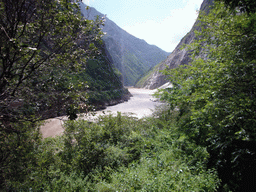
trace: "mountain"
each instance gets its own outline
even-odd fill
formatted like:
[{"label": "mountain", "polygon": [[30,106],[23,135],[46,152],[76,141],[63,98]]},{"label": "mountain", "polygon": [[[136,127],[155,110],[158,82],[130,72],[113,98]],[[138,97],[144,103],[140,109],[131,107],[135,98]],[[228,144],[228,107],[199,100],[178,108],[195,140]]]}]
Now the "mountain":
[{"label": "mountain", "polygon": [[94,42],[95,46],[100,50],[101,54],[99,55],[95,59],[87,61],[86,66],[86,72],[80,75],[83,81],[86,81],[89,87],[87,92],[88,96],[88,103],[94,106],[99,109],[103,109],[107,106],[116,104],[124,101],[129,99],[130,95],[128,91],[123,85],[120,79],[118,74],[113,66],[113,61],[106,47],[105,43],[101,44]]},{"label": "mountain", "polygon": [[[190,60],[189,53],[190,52],[184,49],[181,49],[183,45],[192,43],[195,39],[195,35],[194,31],[196,30],[200,30],[200,28],[198,25],[199,21],[197,19],[191,30],[184,36],[173,52],[169,55],[167,59],[153,68],[152,70],[147,73],[139,80],[135,86],[136,87],[141,87],[149,89],[154,89],[159,87],[168,82],[165,77],[160,71],[166,68],[166,66],[171,69],[176,67],[180,65],[188,64]],[[203,11],[207,13],[209,11],[210,7],[213,3],[213,0],[204,0],[202,4],[201,3],[200,11]]]},{"label": "mountain", "polygon": [[[118,26],[112,21],[106,17],[105,20],[105,25],[103,26],[103,30],[106,34],[103,38],[107,49],[112,58],[114,65],[122,74],[122,81],[124,85],[134,85],[139,78],[153,67],[167,58],[170,53],[166,52],[154,45],[150,45],[145,41],[141,39],[135,37],[130,34]],[[103,17],[105,16],[94,8],[91,6],[88,10],[86,4],[80,3],[81,11],[85,18],[90,19],[95,19],[96,16]]]}]

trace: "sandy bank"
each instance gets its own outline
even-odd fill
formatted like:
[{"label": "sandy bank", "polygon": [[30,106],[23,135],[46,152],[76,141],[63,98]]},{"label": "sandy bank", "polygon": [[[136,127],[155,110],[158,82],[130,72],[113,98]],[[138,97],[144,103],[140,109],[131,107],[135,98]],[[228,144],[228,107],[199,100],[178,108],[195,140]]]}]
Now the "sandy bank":
[{"label": "sandy bank", "polygon": [[[122,103],[112,106],[107,107],[105,110],[98,111],[96,112],[96,116],[85,116],[83,113],[79,118],[90,120],[94,120],[93,119],[100,115],[109,114],[109,113],[116,114],[117,112],[121,112],[123,114],[128,114],[138,118],[143,118],[141,117],[149,116],[152,114],[152,110],[154,110],[155,106],[160,105],[162,104],[154,101],[155,100],[153,96],[152,95],[157,90],[153,90],[134,88],[128,88],[130,93],[133,95],[127,102]],[[64,130],[62,125],[65,120],[67,120],[67,117],[58,117],[56,118],[48,119],[45,124],[41,127],[41,131],[43,135],[44,138],[49,137],[51,137],[62,134]]]}]

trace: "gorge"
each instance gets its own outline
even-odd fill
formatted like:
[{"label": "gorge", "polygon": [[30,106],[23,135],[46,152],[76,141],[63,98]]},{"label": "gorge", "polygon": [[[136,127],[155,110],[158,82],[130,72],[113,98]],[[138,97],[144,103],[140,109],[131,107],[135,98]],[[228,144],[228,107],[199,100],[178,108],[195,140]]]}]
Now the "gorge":
[{"label": "gorge", "polygon": [[112,59],[114,67],[122,74],[121,78],[124,85],[127,86],[133,86],[140,77],[149,70],[156,65],[165,59],[170,53],[166,52],[154,45],[150,45],[144,40],[135,37],[122,29],[116,24],[103,14],[99,12],[93,7],[88,7],[82,3],[80,5],[83,16],[87,19],[96,19],[97,15],[100,19],[104,18],[105,20],[102,29],[105,34],[103,37],[103,40],[106,45],[106,48],[110,55]]},{"label": "gorge", "polygon": [[[104,15],[78,1],[52,0],[39,1],[35,0],[1,0],[0,8],[0,60],[0,191],[94,191],[105,192],[128,191],[248,191],[255,188],[256,158],[256,138],[255,134],[256,120],[256,8],[255,0],[214,0],[204,0],[201,6],[199,17],[189,33],[185,35],[172,53],[168,53],[129,34],[106,17],[105,26],[100,18]],[[137,17],[136,11],[142,9],[139,5],[146,5],[153,2],[152,10],[144,9],[151,17],[158,3],[161,12],[165,6],[158,1],[134,0],[116,1],[111,3],[132,3],[130,11]],[[176,0],[162,0],[172,8]],[[191,0],[186,0],[188,7],[195,11]],[[98,0],[103,7],[111,1]],[[191,52],[181,47],[191,45]],[[186,17],[187,12],[182,9],[182,15]],[[111,5],[109,10],[116,12]]]},{"label": "gorge", "polygon": [[[188,64],[189,60],[189,52],[180,48],[185,44],[190,44],[195,38],[194,31],[199,29],[198,25],[198,21],[196,21],[190,32],[184,37],[182,39],[175,49],[170,55],[155,46],[149,45],[143,40],[135,38],[119,27],[112,21],[105,17],[106,21],[103,30],[106,34],[103,38],[105,45],[104,49],[107,54],[108,60],[112,63],[113,67],[120,71],[122,75],[121,78],[124,85],[132,85],[136,82],[136,87],[141,89],[131,88],[128,89],[133,96],[126,102],[122,103],[116,102],[117,105],[111,106],[106,105],[106,109],[101,109],[95,113],[103,115],[102,111],[110,111],[115,114],[119,112],[131,114],[135,114],[134,116],[138,118],[145,116],[151,115],[155,105],[157,106],[161,105],[161,103],[153,101],[151,94],[155,92],[159,88],[164,88],[172,86],[165,81],[165,76],[160,71],[164,69],[167,65],[170,68],[174,68],[180,65]],[[62,126],[63,120],[68,119],[65,117],[57,117],[44,125],[43,132],[44,137],[53,136],[56,134],[60,134],[63,130]],[[89,19],[94,19],[98,16],[103,17],[105,16],[92,7],[87,9],[85,4],[81,3],[81,10],[84,16]],[[212,0],[204,0],[200,9],[202,11],[208,11],[213,2]],[[95,74],[102,73],[100,70],[94,72]],[[136,59],[129,60],[129,55]],[[168,54],[169,56],[163,61],[162,61]],[[99,101],[104,100],[100,98]]]}]

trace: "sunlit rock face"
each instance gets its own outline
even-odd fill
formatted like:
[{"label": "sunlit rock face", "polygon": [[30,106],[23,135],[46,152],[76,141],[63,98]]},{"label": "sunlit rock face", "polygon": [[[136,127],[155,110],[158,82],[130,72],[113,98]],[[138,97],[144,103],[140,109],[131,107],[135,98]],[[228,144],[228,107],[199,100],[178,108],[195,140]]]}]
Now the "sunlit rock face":
[{"label": "sunlit rock face", "polygon": [[[150,45],[145,41],[141,39],[135,37],[130,34],[121,28],[112,21],[106,17],[105,20],[105,25],[103,26],[103,30],[106,34],[103,38],[107,49],[111,56],[115,67],[120,71],[123,77],[123,84],[129,86],[133,86],[136,82],[142,75],[161,62],[165,60],[170,53],[166,52],[154,45]],[[84,17],[90,19],[94,19],[98,14],[101,19],[104,15],[91,7],[88,11],[85,4],[81,3],[81,10]]]},{"label": "sunlit rock face", "polygon": [[[184,44],[189,44],[193,42],[195,38],[195,34],[194,31],[199,29],[198,24],[199,20],[196,20],[195,24],[187,35],[183,37],[183,38],[172,53],[168,56],[168,58],[156,67],[151,73],[147,79],[143,80],[144,82],[140,84],[141,85],[136,87],[143,87],[149,89],[153,89],[157,88],[161,86],[167,82],[166,78],[160,71],[166,68],[167,65],[170,69],[175,68],[180,65],[188,64],[190,60],[189,53],[190,52],[184,49],[181,49]],[[206,13],[208,12],[210,7],[213,4],[213,0],[204,0],[201,6],[200,11],[205,11]]]}]

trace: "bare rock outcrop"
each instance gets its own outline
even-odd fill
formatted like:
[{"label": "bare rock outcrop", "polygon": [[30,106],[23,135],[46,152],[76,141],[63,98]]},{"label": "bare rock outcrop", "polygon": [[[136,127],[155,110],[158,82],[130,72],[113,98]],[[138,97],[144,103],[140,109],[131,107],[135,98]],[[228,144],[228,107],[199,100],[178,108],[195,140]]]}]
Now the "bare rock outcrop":
[{"label": "bare rock outcrop", "polygon": [[[160,71],[166,68],[166,66],[171,69],[176,67],[180,65],[188,64],[190,61],[190,56],[189,58],[190,53],[186,49],[182,49],[183,44],[189,44],[193,42],[196,37],[194,31],[200,29],[198,25],[199,21],[197,19],[196,21],[189,33],[188,32],[186,36],[184,36],[173,52],[169,55],[167,59],[153,69],[153,71],[145,81],[139,86],[149,89],[153,89],[157,88],[161,86],[167,82],[166,77]],[[200,11],[204,11],[204,12],[208,13],[211,5],[213,4],[213,0],[204,0],[201,6]]]}]

